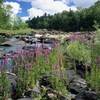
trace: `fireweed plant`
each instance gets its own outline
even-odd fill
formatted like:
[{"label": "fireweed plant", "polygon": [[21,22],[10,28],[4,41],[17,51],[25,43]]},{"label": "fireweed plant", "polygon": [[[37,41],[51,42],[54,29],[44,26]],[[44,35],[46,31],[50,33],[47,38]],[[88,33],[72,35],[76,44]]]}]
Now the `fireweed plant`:
[{"label": "fireweed plant", "polygon": [[[15,53],[11,53],[11,55],[5,55],[5,62],[7,65],[7,59],[10,58],[12,59],[13,63],[13,67],[12,72],[16,74],[17,77],[16,82],[16,93],[14,93],[14,97],[11,97],[15,99],[25,96],[24,95],[24,93],[30,89],[33,89],[36,85],[39,79],[44,75],[48,75],[48,74],[52,76],[52,81],[51,81],[54,88],[54,90],[58,91],[62,94],[64,95],[68,93],[63,92],[63,89],[65,92],[66,88],[64,83],[64,79],[63,70],[64,72],[63,61],[64,60],[63,57],[62,52],[59,45],[57,44],[55,44],[55,47],[51,50],[44,48],[46,49],[40,48],[36,48],[33,50],[24,50],[18,51]],[[4,73],[4,70],[0,75],[0,85],[2,86],[7,86],[7,87],[4,87],[3,93],[4,97],[9,93],[8,91],[8,86],[9,86],[7,81],[8,81],[7,77]]]}]

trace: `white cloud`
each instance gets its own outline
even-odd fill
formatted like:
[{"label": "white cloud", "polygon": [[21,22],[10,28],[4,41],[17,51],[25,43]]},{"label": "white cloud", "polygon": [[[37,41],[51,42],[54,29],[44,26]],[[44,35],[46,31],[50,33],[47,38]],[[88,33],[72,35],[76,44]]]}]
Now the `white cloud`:
[{"label": "white cloud", "polygon": [[[76,11],[78,6],[79,7],[85,8],[89,7],[94,4],[97,0],[17,0],[15,1],[24,2],[30,2],[32,6],[31,8],[27,10],[27,11],[29,15],[25,17],[22,18],[25,19],[26,19],[30,17],[31,18],[38,16],[41,16],[45,13],[52,15],[56,13],[64,11],[64,10],[69,11],[69,9],[71,9],[75,11]],[[12,12],[16,14],[20,12],[21,10],[20,4],[19,4],[16,2],[6,2],[6,4],[11,4],[9,5],[13,6]],[[71,5],[71,2],[72,3],[76,5],[68,6]]]},{"label": "white cloud", "polygon": [[11,10],[12,14],[16,14],[15,15],[21,12],[22,9],[21,8],[19,3],[15,2],[10,2],[6,1],[5,3],[4,1],[4,5],[10,5],[12,7]]},{"label": "white cloud", "polygon": [[[32,9],[31,7],[28,11],[29,15],[30,18],[38,16],[41,16],[45,13],[52,15],[56,13],[64,11],[64,10],[69,11],[69,9],[71,9],[75,11],[76,9],[77,11],[77,8],[73,6],[74,7],[70,7],[68,6],[62,1],[54,0],[56,1],[52,0],[33,0],[31,1]],[[27,0],[23,0],[25,1]]]},{"label": "white cloud", "polygon": [[39,16],[42,16],[44,13],[45,12],[40,9],[34,8],[30,8],[29,10],[28,8],[29,17],[31,18]]},{"label": "white cloud", "polygon": [[29,19],[29,17],[27,16],[23,17],[20,18],[24,21],[25,21]]},{"label": "white cloud", "polygon": [[73,2],[77,8],[78,7],[87,8],[91,6],[97,1],[99,0],[60,0],[66,3],[66,4],[70,4],[68,3]]},{"label": "white cloud", "polygon": [[97,0],[73,0],[76,6],[84,8],[87,8],[93,5]]}]

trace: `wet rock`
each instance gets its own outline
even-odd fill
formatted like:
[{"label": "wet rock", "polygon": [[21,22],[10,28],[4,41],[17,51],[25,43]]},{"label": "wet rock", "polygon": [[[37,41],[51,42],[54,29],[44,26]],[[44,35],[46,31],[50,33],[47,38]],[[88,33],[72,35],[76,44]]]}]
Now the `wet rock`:
[{"label": "wet rock", "polygon": [[69,83],[69,91],[73,94],[77,94],[81,92],[82,90],[86,90],[87,88],[87,84],[85,80],[79,77],[76,78]]},{"label": "wet rock", "polygon": [[97,94],[95,92],[91,91],[84,91],[80,92],[76,97],[75,100],[100,100],[97,98]]},{"label": "wet rock", "polygon": [[24,41],[19,40],[15,38],[12,38],[7,41],[1,44],[1,46],[8,47],[14,46],[17,45],[22,45],[22,46],[26,45]]},{"label": "wet rock", "polygon": [[36,47],[34,46],[25,46],[21,49],[28,50],[35,50]]}]

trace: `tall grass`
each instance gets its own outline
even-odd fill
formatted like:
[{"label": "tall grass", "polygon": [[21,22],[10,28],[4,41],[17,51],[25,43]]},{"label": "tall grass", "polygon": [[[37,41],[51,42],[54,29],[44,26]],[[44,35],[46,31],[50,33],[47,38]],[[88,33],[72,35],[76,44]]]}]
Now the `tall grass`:
[{"label": "tall grass", "polygon": [[[51,84],[53,85],[53,89],[58,93],[63,94],[61,95],[66,95],[67,93],[67,92],[64,81],[64,77],[63,72],[64,72],[63,59],[64,61],[63,57],[62,52],[59,45],[55,45],[57,46],[50,51],[51,50],[44,50],[40,51],[40,49],[36,49],[35,51],[16,51],[18,52],[12,55],[11,56],[12,60],[13,59],[14,66],[13,64],[14,67],[13,72],[17,75],[16,86],[16,96],[15,94],[14,98],[19,98],[23,96],[25,92],[29,90],[29,89],[33,89],[37,84],[37,83],[42,76],[46,75],[48,76],[49,74],[52,78],[51,79]],[[4,62],[7,63],[6,61],[8,57],[8,56],[5,55],[5,59]],[[0,85],[3,86],[3,84]],[[2,78],[4,78],[3,76]],[[6,83],[7,85],[7,82]]]},{"label": "tall grass", "polygon": [[91,74],[89,75],[87,75],[87,81],[90,85],[92,89],[94,89],[96,92],[100,92],[100,30],[99,28],[96,32],[95,39],[94,37],[94,41],[95,42],[91,43],[91,60],[92,58],[91,67],[92,67],[91,70]]},{"label": "tall grass", "polygon": [[23,29],[15,30],[6,30],[0,29],[0,33],[6,35],[12,35],[19,34],[19,35],[31,33],[32,31],[36,31],[35,30],[28,28],[27,29]]}]

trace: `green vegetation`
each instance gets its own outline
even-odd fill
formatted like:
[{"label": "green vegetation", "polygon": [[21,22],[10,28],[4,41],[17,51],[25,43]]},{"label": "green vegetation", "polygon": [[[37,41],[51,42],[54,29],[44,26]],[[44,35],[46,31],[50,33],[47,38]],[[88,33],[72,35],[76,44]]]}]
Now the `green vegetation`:
[{"label": "green vegetation", "polygon": [[7,100],[10,95],[10,89],[9,86],[10,88],[9,81],[6,74],[4,70],[3,69],[0,73],[0,100]]},{"label": "green vegetation", "polygon": [[[81,70],[84,72],[85,78],[91,89],[95,90],[96,92],[100,92],[100,29],[97,29],[95,36],[91,41],[90,39],[90,44],[87,45],[86,43],[82,43],[76,40],[77,41],[72,41],[67,44],[66,49],[64,46],[65,50],[65,62],[66,60],[65,66],[69,66],[72,67],[70,66],[74,67],[75,71],[77,70],[76,68],[77,64],[76,66],[77,63],[74,61],[78,61],[78,63],[79,65],[81,60],[82,64],[81,62],[82,65],[78,67],[80,67],[84,68]],[[70,65],[67,64],[69,63]]]},{"label": "green vegetation", "polygon": [[[7,37],[5,36],[10,35],[12,36],[14,35],[18,35],[26,34],[32,32],[37,32],[34,28],[37,29],[53,29],[65,31],[93,31],[97,28],[96,34],[78,34],[69,34],[65,42],[61,41],[61,44],[56,41],[57,40],[53,41],[55,45],[54,48],[50,49],[43,47],[44,43],[45,45],[45,40],[41,47],[35,48],[31,44],[27,45],[30,46],[28,50],[24,50],[24,46],[23,49],[15,52],[12,51],[8,53],[3,55],[3,59],[1,56],[2,61],[0,63],[0,100],[6,100],[11,97],[14,99],[17,99],[21,97],[25,96],[25,92],[32,90],[36,87],[38,87],[40,91],[40,93],[36,98],[38,100],[47,100],[45,94],[47,94],[48,89],[54,93],[52,94],[57,96],[52,100],[58,100],[59,96],[67,96],[68,94],[67,89],[71,88],[70,87],[66,87],[70,84],[70,80],[68,83],[66,76],[65,75],[66,69],[70,70],[75,71],[76,77],[79,75],[86,80],[89,86],[89,91],[91,90],[90,89],[95,91],[96,93],[100,93],[100,28],[100,1],[96,2],[95,5],[91,6],[90,8],[82,9],[75,11],[75,12],[71,10],[69,12],[65,11],[62,12],[54,15],[50,15],[44,14],[44,16],[38,17],[32,18],[34,19],[30,19],[26,22],[23,22],[20,17],[16,16],[15,15],[12,19],[14,20],[11,20],[11,6],[6,6],[5,8],[3,4],[4,0],[0,0],[0,43],[4,42]],[[11,91],[14,93],[11,93],[8,78],[6,71],[6,69],[1,69],[6,67],[8,57],[9,59],[10,57],[14,64],[13,67],[13,72],[16,76],[17,78],[15,79],[16,83],[16,86],[14,87],[15,91]],[[51,86],[48,87],[44,85],[40,85],[41,81],[44,76],[45,76],[49,79],[48,80],[46,79]],[[27,37],[23,37],[23,41],[25,39],[31,39],[30,37],[26,38]],[[37,45],[36,43],[40,41],[37,39],[35,46]],[[32,97],[35,98],[35,96],[33,92]],[[41,30],[38,30],[38,32],[38,33],[41,33]],[[7,34],[4,36],[1,34]],[[28,24],[29,26],[31,28],[28,28]],[[13,55],[8,55],[11,53]],[[80,74],[78,72],[81,70]],[[83,86],[84,84],[86,82],[83,82]],[[32,43],[34,42],[32,39]],[[33,35],[32,38],[33,40]],[[32,50],[29,49],[31,48]],[[2,54],[2,49],[1,52]],[[73,81],[72,79],[71,82]]]},{"label": "green vegetation", "polygon": [[84,44],[79,42],[80,41],[77,41],[70,43],[67,48],[67,52],[68,56],[70,56],[72,59],[79,60],[86,63],[91,63],[91,59],[90,56],[91,56],[89,48],[87,48]]},{"label": "green vegetation", "polygon": [[5,35],[21,35],[31,33],[33,31],[34,33],[35,30],[28,28],[24,29],[25,30],[21,29],[17,30],[12,30],[0,29],[1,36],[2,35],[4,34]]},{"label": "green vegetation", "polygon": [[94,39],[94,43],[91,43],[91,60],[92,60],[91,64],[92,66],[91,75],[87,75],[87,78],[88,82],[92,88],[93,89],[95,89],[98,93],[100,90],[100,43],[99,45],[100,41],[100,30],[99,28],[96,32],[96,35]]},{"label": "green vegetation", "polygon": [[5,28],[9,27],[10,23],[9,25],[9,14],[7,12],[7,8],[9,7],[4,8],[3,3],[4,0],[0,0],[0,28],[5,29],[3,28],[7,29]]},{"label": "green vegetation", "polygon": [[[11,10],[12,7],[9,5],[5,7],[3,3],[4,1],[5,0],[0,0],[0,33],[5,32],[13,33],[14,32],[17,30],[19,31],[23,29],[27,29],[28,27],[27,23],[23,22],[20,17],[19,17],[15,15],[11,16],[12,13]],[[21,32],[23,32],[22,30]]]},{"label": "green vegetation", "polygon": [[42,28],[51,29],[59,30],[68,31],[92,31],[96,29],[93,26],[95,23],[96,22],[100,25],[100,1],[99,1],[95,3],[96,4],[92,6],[92,7],[84,9],[79,9],[76,11],[75,12],[71,10],[69,12],[65,11],[64,11],[61,13],[56,14],[51,16],[46,14],[43,15],[45,16],[39,17],[35,17],[31,20],[28,20],[27,22],[29,25],[29,27],[37,29],[44,29]]},{"label": "green vegetation", "polygon": [[[37,86],[37,82],[44,76],[50,76],[49,80],[52,86],[52,90],[56,92],[56,93],[64,96],[67,95],[67,90],[64,82],[64,78],[62,73],[64,70],[63,66],[63,62],[61,54],[60,48],[60,46],[58,51],[57,48],[52,51],[50,55],[44,55],[44,54],[40,56],[38,56],[35,58],[31,56],[25,56],[25,54],[21,56],[17,59],[16,57],[15,61],[16,67],[15,72],[17,76],[17,80],[16,83],[17,81],[16,92],[16,97],[14,98],[20,98],[25,93],[23,92],[30,90],[28,89],[33,89]],[[42,93],[41,91],[41,96],[46,93],[45,89],[41,87],[41,88],[44,92]],[[46,88],[45,86],[46,90],[49,90],[47,89],[51,87]],[[34,94],[33,97],[34,99]]]}]

